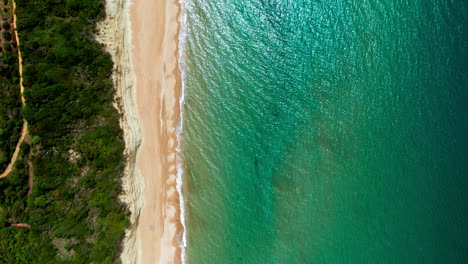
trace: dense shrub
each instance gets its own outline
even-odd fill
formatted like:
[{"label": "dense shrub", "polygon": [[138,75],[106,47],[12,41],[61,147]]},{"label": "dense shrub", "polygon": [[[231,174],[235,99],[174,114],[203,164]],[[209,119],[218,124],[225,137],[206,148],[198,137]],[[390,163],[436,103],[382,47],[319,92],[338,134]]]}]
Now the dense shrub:
[{"label": "dense shrub", "polygon": [[10,25],[7,21],[4,21],[2,24],[2,28],[5,30],[10,30],[11,26]]},{"label": "dense shrub", "polygon": [[[32,226],[28,235],[18,235],[9,228],[0,229],[0,238],[10,242],[6,244],[0,243],[0,252],[6,252],[0,262],[17,258],[16,263],[113,263],[118,255],[120,242],[128,223],[128,211],[118,198],[121,193],[120,179],[124,164],[122,131],[119,126],[119,114],[112,104],[114,90],[110,79],[112,61],[101,45],[93,41],[96,23],[105,16],[102,0],[17,0],[18,29],[20,36],[23,58],[26,105],[22,112],[29,123],[29,130],[32,137],[31,157],[34,167],[34,186],[32,194],[26,198],[23,191],[22,201],[27,200],[27,215],[22,218]],[[10,217],[13,209],[5,206]],[[26,251],[35,258],[22,255]],[[5,181],[6,186],[12,184]]]},{"label": "dense shrub", "polygon": [[4,43],[3,45],[3,49],[6,51],[12,51],[11,46],[9,43]]},{"label": "dense shrub", "polygon": [[5,47],[0,58],[0,172],[3,172],[8,164],[12,155],[21,132],[22,118],[20,110],[21,109],[20,92],[18,77],[18,61],[16,53],[12,52],[9,44],[5,42]]},{"label": "dense shrub", "polygon": [[3,31],[2,34],[2,38],[3,36],[4,40],[9,41],[11,41],[12,37],[11,33],[8,31]]}]

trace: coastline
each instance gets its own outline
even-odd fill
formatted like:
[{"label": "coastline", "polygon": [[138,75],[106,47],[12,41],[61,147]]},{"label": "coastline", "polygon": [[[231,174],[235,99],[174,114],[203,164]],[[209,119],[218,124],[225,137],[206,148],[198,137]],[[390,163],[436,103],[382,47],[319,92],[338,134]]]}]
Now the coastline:
[{"label": "coastline", "polygon": [[105,45],[106,49],[112,56],[114,63],[113,79],[116,92],[116,106],[122,115],[121,120],[126,146],[125,154],[127,158],[123,180],[124,195],[120,198],[129,206],[131,214],[130,220],[131,224],[122,243],[122,252],[120,257],[123,263],[181,263],[181,250],[178,239],[183,227],[180,222],[179,197],[177,190],[177,149],[177,128],[179,121],[179,103],[181,80],[178,65],[179,2],[166,0],[155,2],[151,0],[137,0],[132,3],[127,0],[106,0],[107,17],[99,26],[98,40]]},{"label": "coastline", "polygon": [[126,146],[125,154],[127,158],[123,180],[124,195],[120,199],[129,206],[131,214],[130,220],[131,224],[122,243],[121,263],[182,263],[180,243],[184,228],[181,221],[181,207],[177,180],[179,169],[177,163],[179,156],[178,139],[177,134],[180,118],[181,75],[179,69],[179,22],[180,6],[177,0],[154,1],[150,0],[106,0],[107,17],[99,26],[98,40],[105,45],[106,49],[111,55],[114,62],[113,80],[116,91],[116,106],[122,115],[121,120]]},{"label": "coastline", "polygon": [[181,86],[181,77],[178,66],[179,4],[176,0],[157,1],[149,0],[134,0],[130,12],[131,28],[133,44],[132,56],[136,77],[136,102],[142,130],[142,143],[137,155],[136,166],[143,177],[145,187],[143,193],[144,204],[142,208],[137,228],[139,247],[138,263],[181,263],[181,249],[178,242],[178,235],[183,229],[180,222],[179,197],[176,186],[177,172],[177,161],[176,156],[177,138],[176,134],[180,111],[179,102]]},{"label": "coastline", "polygon": [[125,143],[125,155],[127,159],[122,180],[123,195],[120,198],[128,207],[130,211],[130,225],[126,232],[125,237],[122,242],[122,251],[120,257],[123,263],[137,263],[138,259],[140,244],[137,229],[140,212],[144,202],[142,196],[144,185],[143,179],[139,171],[135,165],[138,148],[141,144],[142,138],[137,110],[136,97],[136,78],[134,69],[131,58],[131,50],[132,46],[131,37],[131,26],[129,18],[130,1],[126,0],[106,0],[105,4],[106,14],[106,19],[98,24],[98,29],[97,40],[105,46],[105,48],[110,54],[114,63],[112,78],[115,90],[115,105],[121,115],[120,122],[123,132]]}]

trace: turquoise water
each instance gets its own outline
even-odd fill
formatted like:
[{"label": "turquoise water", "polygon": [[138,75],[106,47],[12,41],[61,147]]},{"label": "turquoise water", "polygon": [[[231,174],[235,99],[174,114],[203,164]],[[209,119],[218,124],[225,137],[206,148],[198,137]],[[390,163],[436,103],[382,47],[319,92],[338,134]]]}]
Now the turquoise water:
[{"label": "turquoise water", "polygon": [[421,0],[338,0],[334,1],[288,0],[188,0],[184,5],[187,15],[184,67],[185,100],[184,143],[186,166],[184,178],[188,229],[187,263],[462,263],[468,259],[468,206],[467,99],[467,5],[465,1]]}]

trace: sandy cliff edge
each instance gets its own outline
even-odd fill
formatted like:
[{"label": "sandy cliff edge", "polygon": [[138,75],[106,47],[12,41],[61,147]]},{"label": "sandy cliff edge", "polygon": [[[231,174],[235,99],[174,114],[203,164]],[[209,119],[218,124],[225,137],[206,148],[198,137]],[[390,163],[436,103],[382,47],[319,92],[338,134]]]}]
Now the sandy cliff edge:
[{"label": "sandy cliff edge", "polygon": [[129,12],[131,4],[129,0],[106,0],[105,4],[106,12],[106,19],[98,24],[98,30],[97,39],[100,43],[104,44],[105,48],[110,54],[114,63],[112,78],[115,90],[115,105],[121,115],[120,124],[123,130],[125,145],[125,155],[127,159],[122,180],[124,194],[120,197],[123,202],[127,204],[131,212],[130,220],[131,224],[127,230],[122,245],[123,250],[120,257],[123,263],[138,263],[139,257],[140,240],[138,236],[137,228],[141,210],[144,205],[143,196],[144,182],[142,176],[136,166],[137,151],[142,141],[140,127],[140,123],[138,118],[136,100],[136,79],[131,56],[132,40],[131,28],[129,16]]}]

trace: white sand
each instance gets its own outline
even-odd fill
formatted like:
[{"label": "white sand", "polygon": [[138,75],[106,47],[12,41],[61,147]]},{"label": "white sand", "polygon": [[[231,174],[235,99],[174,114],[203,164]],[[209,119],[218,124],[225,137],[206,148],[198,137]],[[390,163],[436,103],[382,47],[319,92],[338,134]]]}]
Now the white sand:
[{"label": "white sand", "polygon": [[115,99],[116,106],[121,114],[120,124],[124,132],[124,138],[126,146],[125,153],[127,160],[124,173],[123,182],[124,195],[120,198],[128,205],[131,212],[131,227],[127,230],[123,245],[123,251],[121,254],[121,259],[123,263],[138,263],[139,249],[141,244],[138,236],[137,227],[141,209],[143,206],[143,195],[144,181],[138,169],[135,167],[137,152],[142,140],[140,128],[140,124],[137,113],[136,96],[136,79],[131,58],[131,50],[132,46],[131,37],[131,27],[129,17],[130,1],[126,0],[106,0],[106,10],[107,16],[105,20],[98,25],[99,33],[97,37],[99,41],[105,45],[107,51],[111,54],[114,64],[114,71],[112,76],[114,84],[116,90]]},{"label": "white sand", "polygon": [[100,26],[99,39],[111,54],[115,63],[113,79],[117,91],[116,96],[117,106],[122,114],[121,124],[124,130],[128,162],[125,170],[124,183],[125,195],[121,198],[130,206],[132,224],[123,243],[123,250],[121,257],[122,263],[180,263],[180,250],[178,246],[177,235],[181,230],[178,194],[176,190],[176,162],[175,157],[177,140],[176,127],[179,120],[179,109],[178,100],[180,93],[180,77],[177,56],[179,23],[178,22],[179,6],[177,1],[165,0],[136,0],[131,7],[128,0],[107,0],[106,5],[108,17]]}]

